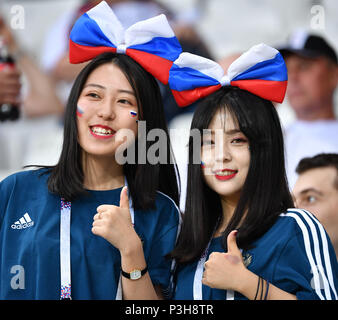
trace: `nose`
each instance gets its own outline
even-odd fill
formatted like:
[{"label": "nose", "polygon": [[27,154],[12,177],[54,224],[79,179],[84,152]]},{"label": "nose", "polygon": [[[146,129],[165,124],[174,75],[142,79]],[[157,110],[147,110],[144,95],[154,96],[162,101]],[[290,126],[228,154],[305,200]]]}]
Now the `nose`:
[{"label": "nose", "polygon": [[98,111],[97,110],[97,115],[101,118],[105,120],[111,120],[115,118],[115,110],[113,102],[108,99],[105,99],[100,105]]},{"label": "nose", "polygon": [[231,160],[231,154],[228,146],[225,139],[223,129],[222,132],[219,133],[215,135],[215,161],[218,162],[226,162]]}]

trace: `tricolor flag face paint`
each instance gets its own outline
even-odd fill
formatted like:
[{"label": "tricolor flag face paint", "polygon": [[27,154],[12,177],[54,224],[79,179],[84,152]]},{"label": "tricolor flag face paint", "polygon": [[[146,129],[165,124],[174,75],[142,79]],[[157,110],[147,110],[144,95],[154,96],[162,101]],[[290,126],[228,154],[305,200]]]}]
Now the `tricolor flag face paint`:
[{"label": "tricolor flag face paint", "polygon": [[90,60],[95,57],[104,52],[109,52],[126,54],[141,65],[146,70],[164,84],[168,84],[169,71],[174,61],[182,51],[181,47],[170,26],[166,18],[163,14],[150,19],[140,21],[125,30],[107,3],[103,1],[83,15],[76,21],[70,34],[69,50],[70,63],[80,63]]},{"label": "tricolor flag face paint", "polygon": [[83,109],[81,107],[77,106],[77,108],[76,113],[78,117],[82,117],[84,113]]},{"label": "tricolor flag face paint", "polygon": [[235,86],[248,91],[262,98],[281,103],[284,99],[287,83],[287,71],[284,60],[279,52],[275,49],[264,44],[260,44],[253,47],[242,55],[229,66],[228,73],[224,76],[224,71],[220,65],[212,60],[185,52],[180,55],[171,68],[169,78],[169,85],[176,101],[179,106],[185,106],[190,104],[201,98],[205,97],[216,91],[222,87],[228,85]]},{"label": "tricolor flag face paint", "polygon": [[137,112],[132,110],[130,112],[131,117],[134,118],[137,116]]}]

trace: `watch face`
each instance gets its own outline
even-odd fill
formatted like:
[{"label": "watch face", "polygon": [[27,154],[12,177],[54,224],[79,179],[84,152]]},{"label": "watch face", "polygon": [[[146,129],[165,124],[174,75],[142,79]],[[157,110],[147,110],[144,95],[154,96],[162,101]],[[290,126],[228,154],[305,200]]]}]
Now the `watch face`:
[{"label": "watch face", "polygon": [[130,272],[130,279],[132,280],[136,280],[140,278],[141,278],[141,271],[139,270],[132,270],[134,271]]}]

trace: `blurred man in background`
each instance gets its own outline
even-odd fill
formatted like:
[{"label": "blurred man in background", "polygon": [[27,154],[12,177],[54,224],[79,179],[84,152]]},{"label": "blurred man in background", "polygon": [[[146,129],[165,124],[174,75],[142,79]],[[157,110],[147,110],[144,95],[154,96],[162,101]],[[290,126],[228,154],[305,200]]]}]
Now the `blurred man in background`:
[{"label": "blurred man in background", "polygon": [[326,152],[338,152],[338,122],[335,117],[334,108],[334,93],[337,86],[338,78],[338,73],[337,56],[335,50],[329,45],[325,39],[319,36],[308,34],[304,32],[297,32],[291,36],[289,44],[285,48],[279,49],[285,60],[288,71],[288,78],[287,97],[290,105],[294,111],[296,116],[296,121],[286,128],[285,133],[286,161],[287,173],[291,189],[297,178],[295,170],[298,163],[302,158],[312,156],[319,153]]},{"label": "blurred man in background", "polygon": [[334,246],[337,257],[338,255],[338,154],[319,154],[313,157],[302,159],[296,169],[299,176],[294,188],[293,193],[297,207],[306,209],[313,213],[323,225],[327,232]]}]

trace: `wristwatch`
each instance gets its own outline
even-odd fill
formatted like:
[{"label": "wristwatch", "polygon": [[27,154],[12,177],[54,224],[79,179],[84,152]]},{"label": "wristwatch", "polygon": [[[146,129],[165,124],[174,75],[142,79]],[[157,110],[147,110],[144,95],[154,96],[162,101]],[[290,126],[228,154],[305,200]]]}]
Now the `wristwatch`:
[{"label": "wristwatch", "polygon": [[140,270],[136,269],[130,272],[131,273],[125,272],[121,269],[121,272],[123,276],[131,280],[137,280],[141,278],[148,270],[146,266],[143,270]]}]

